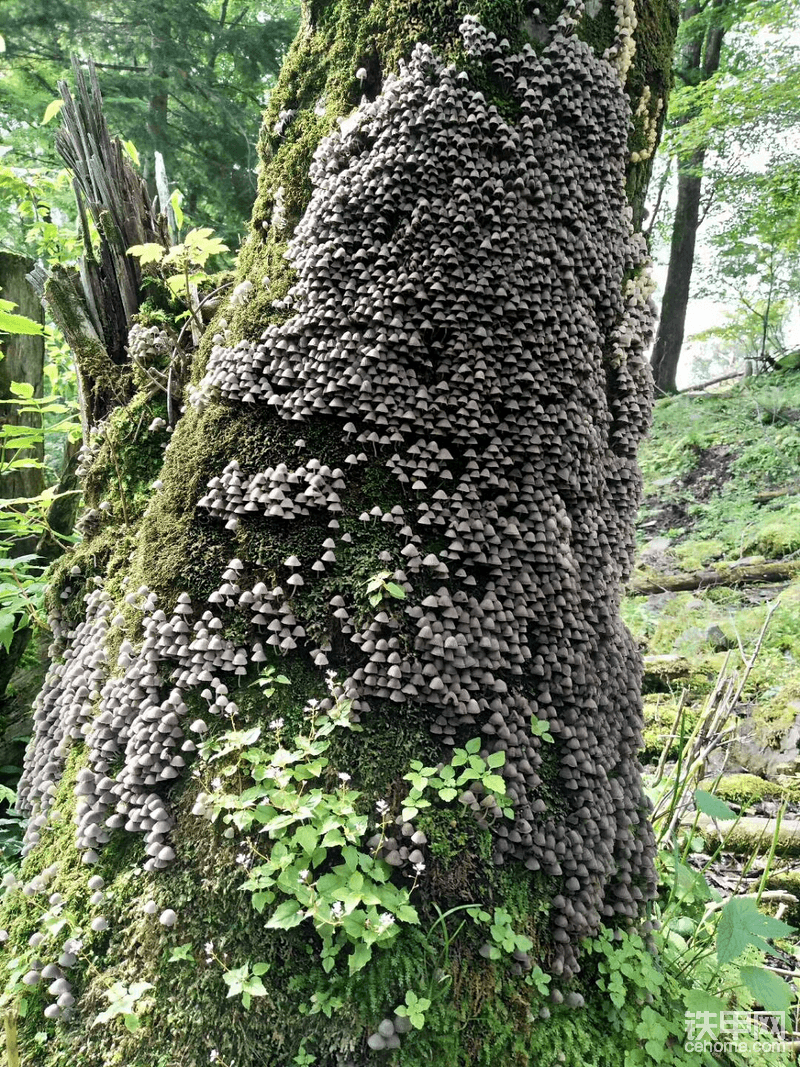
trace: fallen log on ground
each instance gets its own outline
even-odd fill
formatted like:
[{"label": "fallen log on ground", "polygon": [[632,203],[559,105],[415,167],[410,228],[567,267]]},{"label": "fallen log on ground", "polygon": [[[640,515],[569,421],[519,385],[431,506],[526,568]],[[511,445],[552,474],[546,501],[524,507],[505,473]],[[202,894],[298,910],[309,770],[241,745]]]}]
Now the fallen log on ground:
[{"label": "fallen log on ground", "polygon": [[737,587],[743,585],[765,583],[790,579],[800,573],[800,561],[785,559],[764,561],[751,564],[723,563],[696,571],[673,574],[636,573],[631,577],[626,590],[629,595],[646,595],[670,592],[688,591],[717,586]]},{"label": "fallen log on ground", "polygon": [[[698,821],[698,828],[704,839],[707,851],[714,849],[724,840],[724,851],[752,853],[758,847],[764,854],[770,849],[775,829],[775,818],[748,816],[742,817],[735,826],[730,822],[716,821],[705,815],[701,814]],[[776,853],[782,855],[800,855],[800,819],[792,818],[785,818],[781,821],[776,849]]]},{"label": "fallen log on ground", "polygon": [[800,494],[800,484],[794,482],[794,484],[764,491],[754,494],[753,499],[754,503],[764,503],[783,496]]}]

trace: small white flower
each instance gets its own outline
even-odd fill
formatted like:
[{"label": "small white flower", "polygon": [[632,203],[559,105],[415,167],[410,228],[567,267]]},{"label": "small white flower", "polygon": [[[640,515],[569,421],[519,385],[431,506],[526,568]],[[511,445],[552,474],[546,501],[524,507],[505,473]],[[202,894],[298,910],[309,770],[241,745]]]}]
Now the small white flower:
[{"label": "small white flower", "polygon": [[209,1058],[209,1062],[214,1063],[219,1059],[219,1053],[217,1049],[212,1049]]},{"label": "small white flower", "polygon": [[389,806],[388,802],[383,799],[381,799],[376,802],[376,810],[381,816],[385,816],[389,811]]},{"label": "small white flower", "polygon": [[309,873],[310,872],[306,869],[300,871],[298,877],[300,882],[303,883],[308,879]]},{"label": "small white flower", "polygon": [[419,862],[414,864],[414,871],[417,876],[421,875],[426,869],[424,862]]},{"label": "small white flower", "polygon": [[221,789],[222,785],[221,778],[216,776],[211,783],[213,789],[216,790]]},{"label": "small white flower", "polygon": [[395,921],[394,915],[384,911],[379,918],[379,925],[381,930],[386,929],[393,925]]},{"label": "small white flower", "polygon": [[344,772],[339,772],[337,776],[342,783],[346,783],[351,781],[351,776]]},{"label": "small white flower", "polygon": [[247,865],[249,858],[248,854],[244,852],[239,852],[236,857],[236,863],[242,865]]},{"label": "small white flower", "polygon": [[269,724],[269,729],[272,730],[277,731],[282,729],[284,725],[284,719],[279,717],[280,718],[273,719]]},{"label": "small white flower", "polygon": [[336,900],[331,906],[331,912],[334,918],[338,918],[342,915],[344,910],[342,902]]}]

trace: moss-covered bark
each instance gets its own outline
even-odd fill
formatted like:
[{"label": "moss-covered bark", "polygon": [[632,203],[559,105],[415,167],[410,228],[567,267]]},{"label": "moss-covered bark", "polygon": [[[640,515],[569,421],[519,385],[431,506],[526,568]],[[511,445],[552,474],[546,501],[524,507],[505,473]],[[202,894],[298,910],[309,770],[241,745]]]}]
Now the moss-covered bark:
[{"label": "moss-covered bark", "polygon": [[[95,515],[84,544],[60,566],[52,594],[58,641],[23,788],[36,815],[21,887],[5,898],[6,949],[24,973],[48,962],[66,936],[82,941],[59,1022],[42,1021],[47,976],[31,988],[20,1036],[29,1064],[154,1067],[218,1062],[283,1067],[290,1063],[439,1065],[614,1064],[639,1055],[637,982],[610,1016],[593,959],[580,959],[580,939],[607,924],[631,930],[653,889],[648,830],[634,765],[640,726],[638,657],[617,619],[619,582],[630,566],[630,525],[636,502],[635,442],[646,419],[647,387],[640,350],[647,318],[640,249],[625,217],[624,180],[635,204],[650,164],[630,159],[620,71],[634,94],[636,152],[645,147],[668,82],[672,3],[642,4],[641,46],[632,59],[618,24],[627,7],[594,3],[575,25],[559,4],[475,3],[342,0],[310,5],[264,120],[259,194],[239,271],[254,284],[249,298],[222,309],[195,363],[195,400],[170,434],[146,429],[161,412],[141,394],[112,416],[86,484]],[[242,838],[231,840],[192,813],[199,792],[214,792],[214,765],[195,761],[197,776],[172,773],[187,721],[224,710],[238,728],[283,719],[286,735],[307,726],[307,701],[326,699],[325,667],[333,668],[353,699],[363,732],[333,734],[321,787],[335,795],[338,771],[351,775],[371,829],[378,799],[389,805],[396,847],[361,846],[397,858],[393,880],[412,891],[421,922],[401,922],[395,940],[352,977],[341,959],[326,973],[310,921],[285,931],[268,929],[241,886]],[[485,124],[463,147],[488,174],[498,206],[514,199],[518,228],[499,216],[484,255],[461,222],[464,286],[474,285],[480,259],[490,257],[485,290],[450,325],[460,292],[425,268],[424,218],[418,252],[424,282],[411,297],[383,268],[407,234],[426,188],[396,178],[374,227],[386,251],[363,244],[376,285],[343,326],[332,321],[359,281],[339,274],[339,297],[319,297],[318,268],[339,246],[348,269],[346,213],[355,227],[374,205],[362,195],[379,142],[397,149],[404,135],[385,93],[388,74],[405,70],[395,91],[413,96],[413,126],[428,110],[469,99]],[[413,871],[401,809],[412,759],[435,766],[474,736],[484,756],[501,756],[512,820],[493,819],[476,796],[442,797],[412,820],[425,849],[424,870]],[[337,202],[335,139],[324,148],[313,184],[309,176],[314,151],[364,94],[368,101],[353,143],[354,180]],[[354,360],[324,393],[310,347],[375,327]],[[500,910],[531,950],[496,952],[465,904]],[[422,1025],[386,1046],[373,1039],[409,994],[430,1000]],[[115,986],[148,983],[134,1009],[142,1025],[131,1034],[120,1015],[93,1026]],[[224,974],[249,962],[267,964],[250,1010],[226,994]],[[550,368],[541,381],[531,352],[516,367],[488,346],[508,323]],[[252,683],[264,644],[291,684],[268,699]],[[501,232],[543,271],[540,288],[515,282],[521,262],[500,259]],[[371,604],[367,583],[381,572],[403,594]],[[518,158],[522,141],[551,152],[540,172]],[[457,399],[432,431],[424,420],[452,384]],[[581,252],[608,229],[610,266]],[[568,171],[568,153],[608,166],[595,175]],[[502,71],[504,62],[538,72],[527,87]],[[477,30],[458,31],[468,13],[496,35],[493,44]],[[475,337],[474,366],[447,361]],[[472,230],[486,226],[495,204],[487,193]],[[412,412],[408,377],[430,398]],[[389,326],[380,302],[408,308]],[[391,347],[370,367],[365,351],[383,343]],[[283,254],[303,218],[292,266]],[[470,125],[467,110],[453,121],[454,138]],[[253,396],[261,373],[273,392]],[[185,616],[197,636],[180,643]],[[538,416],[515,416],[541,398]],[[486,382],[482,405],[467,390]],[[104,880],[93,903],[89,875]],[[527,306],[545,296],[539,321]],[[436,443],[427,459],[414,440]],[[443,315],[444,335],[426,319]]]}]

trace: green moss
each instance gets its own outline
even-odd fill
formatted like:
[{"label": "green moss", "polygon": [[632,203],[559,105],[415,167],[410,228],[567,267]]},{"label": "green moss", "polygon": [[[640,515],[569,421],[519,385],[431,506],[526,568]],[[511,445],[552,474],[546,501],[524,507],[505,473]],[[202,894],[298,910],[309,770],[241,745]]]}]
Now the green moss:
[{"label": "green moss", "polygon": [[748,528],[745,533],[742,549],[744,555],[761,555],[768,559],[778,559],[795,553],[800,547],[800,505],[793,503],[781,508],[779,516],[774,517],[768,512],[760,524],[754,528]]},{"label": "green moss", "polygon": [[[666,744],[667,746],[667,759],[676,759],[681,748],[680,725],[676,736],[674,732],[678,703],[676,698],[666,698],[660,695],[645,698],[643,712],[644,716],[643,747],[640,758],[644,764],[655,764],[659,759]],[[699,720],[700,710],[699,705],[690,705],[685,707],[682,719],[683,724],[684,738],[688,738]]]},{"label": "green moss", "polygon": [[151,483],[157,476],[163,463],[164,447],[170,438],[165,431],[151,432],[148,427],[156,417],[166,418],[166,402],[160,397],[151,398],[145,390],[137,393],[127,406],[116,408],[106,423],[104,435],[96,458],[90,468],[84,483],[84,492],[87,504],[96,509],[103,500],[111,504],[110,519],[116,524],[132,525],[143,513],[152,494]]},{"label": "green moss", "polygon": [[724,774],[719,780],[710,779],[700,785],[707,790],[713,787],[713,792],[722,799],[746,807],[765,799],[773,799],[783,797],[784,791],[781,786],[754,775],[742,773],[743,774]]},{"label": "green moss", "polygon": [[677,562],[683,570],[691,571],[703,568],[718,560],[724,555],[727,546],[724,541],[717,539],[702,539],[694,540],[690,539],[675,547],[674,552]]},{"label": "green moss", "polygon": [[767,886],[768,890],[783,890],[797,898],[794,903],[787,901],[787,908],[782,917],[784,921],[796,927],[800,924],[800,869],[794,868],[789,870],[772,873],[768,879]]}]

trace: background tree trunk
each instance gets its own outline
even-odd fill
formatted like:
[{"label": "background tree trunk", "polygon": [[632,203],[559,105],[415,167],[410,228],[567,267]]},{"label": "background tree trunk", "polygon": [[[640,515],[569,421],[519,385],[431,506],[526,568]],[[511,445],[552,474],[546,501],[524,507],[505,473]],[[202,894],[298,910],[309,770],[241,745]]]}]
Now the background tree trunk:
[{"label": "background tree trunk", "polygon": [[[311,4],[264,120],[259,194],[234,296],[213,322],[196,361],[192,401],[171,436],[152,426],[164,402],[141,392],[110,417],[85,484],[89,505],[107,504],[81,546],[57,568],[53,591],[54,665],[36,709],[37,730],[19,790],[33,814],[26,871],[46,871],[47,893],[68,882],[70,915],[97,970],[69,970],[72,1023],[37,1050],[32,1027],[20,1036],[35,1065],[78,1053],[93,1065],[120,1059],[145,1067],[207,1061],[276,1067],[312,1054],[320,1067],[371,1064],[376,1050],[397,1048],[406,1067],[549,1062],[567,1048],[565,1063],[583,1067],[587,1047],[613,1064],[637,1038],[608,1028],[605,1010],[586,1014],[570,1044],[571,1015],[546,1006],[548,970],[550,1004],[577,1007],[597,992],[591,975],[580,975],[579,940],[608,926],[635,929],[654,890],[653,845],[636,757],[641,727],[639,655],[619,618],[620,586],[630,572],[639,481],[634,450],[649,420],[649,372],[642,353],[652,320],[642,240],[632,231],[625,182],[648,161],[630,161],[624,81],[652,92],[650,122],[659,123],[674,31],[670,3],[642,4],[640,63],[631,52],[632,6],[616,27],[613,3],[594,4],[578,25],[559,5],[492,4],[488,32],[453,9],[357,0],[351,5]],[[357,865],[384,858],[397,890],[412,888],[421,924],[400,915],[388,950],[376,947],[362,971],[325,888],[326,874],[350,870],[340,912],[385,927],[359,895],[365,879],[335,841],[290,856],[278,899],[263,898],[261,918],[241,890],[242,867],[281,855],[260,834],[232,841],[199,818],[226,771],[183,774],[199,731],[258,725],[265,750],[310,728],[313,700],[330,709],[325,671],[332,668],[362,730],[334,732],[318,784],[335,807],[350,775],[367,828]],[[479,785],[410,814],[402,809],[412,760],[435,767],[472,741],[499,768],[511,817]],[[90,1023],[112,983],[150,983],[139,1033]],[[344,942],[330,969],[310,920],[264,923],[295,892]],[[10,950],[28,952],[32,911],[19,893],[9,904]],[[504,955],[477,918],[458,926],[470,904],[526,939]],[[224,993],[257,962],[261,966],[251,1009]],[[251,683],[265,661],[291,681],[268,699]],[[417,1034],[394,1011],[417,996],[429,1003]],[[178,992],[173,947],[192,954]]]},{"label": "background tree trunk", "polygon": [[[676,376],[684,337],[686,317],[690,293],[697,232],[701,222],[701,198],[706,150],[702,146],[689,154],[678,154],[678,194],[671,239],[668,269],[656,338],[651,359],[656,396],[677,392]],[[696,84],[698,80],[705,81],[718,72],[725,26],[712,23],[703,37],[689,41],[678,74],[686,84]],[[701,6],[687,3],[683,10],[683,18],[696,17]],[[715,0],[713,7],[720,9],[724,6],[724,0]]]},{"label": "background tree trunk", "polygon": [[[2,342],[3,358],[0,362],[0,400],[13,402],[3,403],[1,411],[3,424],[41,429],[41,417],[35,413],[24,413],[19,411],[10,389],[12,381],[32,385],[34,398],[42,398],[44,358],[44,337],[32,335],[4,335]],[[24,315],[40,323],[44,322],[42,307],[25,276],[33,264],[21,256],[9,253],[0,253],[0,296],[17,304],[15,313]],[[0,482],[0,496],[6,499],[37,496],[44,487],[43,465],[8,472]],[[20,458],[31,458],[43,464],[44,444],[43,439],[37,446],[26,451]],[[2,454],[8,459],[10,450],[6,448]]]},{"label": "background tree trunk", "polygon": [[[0,408],[0,419],[5,425],[41,428],[41,415],[19,410],[25,404],[16,404],[10,388],[13,382],[31,385],[34,399],[42,396],[44,360],[44,337],[34,335],[4,335],[2,341],[3,357],[0,361],[0,400],[5,401]],[[30,498],[38,496],[44,488],[44,437],[33,447],[20,452],[13,446],[13,436],[2,450],[2,458],[7,461],[14,458],[34,460],[37,465],[9,471],[0,478],[0,502],[17,498]],[[41,304],[25,277],[32,264],[23,257],[9,253],[0,253],[0,297],[16,304],[15,312],[40,323],[44,322]],[[0,698],[2,698],[29,641],[30,629],[26,626],[15,631],[9,650],[0,647]],[[37,536],[4,536],[4,555],[17,557],[35,552]],[[0,728],[4,722],[0,716]]]}]

